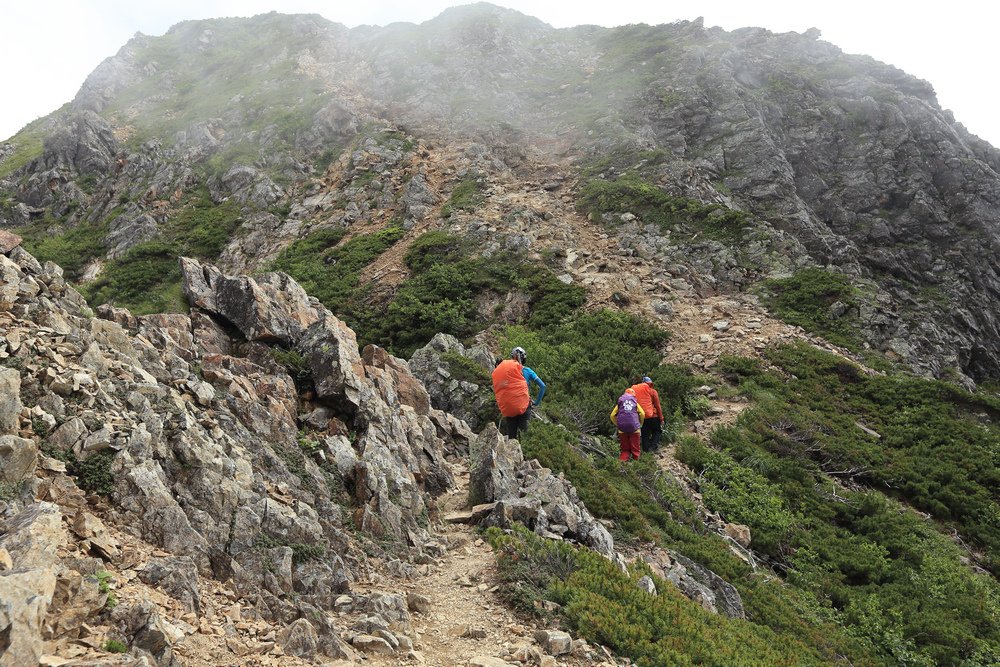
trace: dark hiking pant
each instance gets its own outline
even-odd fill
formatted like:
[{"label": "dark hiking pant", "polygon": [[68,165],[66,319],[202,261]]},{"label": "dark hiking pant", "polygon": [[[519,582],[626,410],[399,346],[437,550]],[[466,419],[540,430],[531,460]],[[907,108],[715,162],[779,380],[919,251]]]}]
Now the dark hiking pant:
[{"label": "dark hiking pant", "polygon": [[647,452],[655,451],[659,448],[662,437],[662,426],[659,417],[651,417],[644,420],[641,430],[641,447],[642,451]]},{"label": "dark hiking pant", "polygon": [[510,438],[517,439],[519,433],[527,428],[531,414],[531,408],[530,404],[528,408],[523,414],[516,416],[503,418],[504,434]]}]

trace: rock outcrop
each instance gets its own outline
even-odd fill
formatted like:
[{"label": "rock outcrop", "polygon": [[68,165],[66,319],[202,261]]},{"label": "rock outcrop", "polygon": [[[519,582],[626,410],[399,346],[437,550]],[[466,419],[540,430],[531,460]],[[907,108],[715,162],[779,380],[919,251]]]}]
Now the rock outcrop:
[{"label": "rock outcrop", "polygon": [[[286,276],[232,277],[191,260],[183,263],[191,314],[135,317],[122,309],[104,308],[96,319],[53,264],[41,265],[17,245],[0,257],[6,301],[2,312],[0,434],[0,552],[10,554],[11,566],[1,573],[0,628],[11,637],[4,665],[36,664],[45,640],[68,636],[104,608],[107,597],[89,565],[76,572],[55,557],[66,543],[99,562],[118,563],[123,556],[117,541],[89,510],[77,483],[103,510],[106,520],[170,554],[149,559],[136,578],[173,598],[185,612],[199,615],[204,594],[198,581],[207,576],[226,583],[264,620],[288,619],[307,607],[332,610],[364,565],[350,530],[405,554],[432,542],[427,517],[432,498],[453,485],[444,452],[468,449],[468,430],[435,408],[404,362],[373,346],[360,353],[353,332]],[[117,607],[110,618],[116,638],[157,665],[174,665],[174,626],[161,619],[156,606],[144,603]],[[349,654],[330,621],[291,624],[279,639],[292,655]],[[297,387],[276,352],[299,356],[311,374],[308,387]],[[45,434],[41,449],[30,433]],[[63,526],[63,516],[73,532],[72,541]],[[36,479],[37,465],[47,473]]]},{"label": "rock outcrop", "polygon": [[496,412],[489,374],[493,368],[494,358],[484,346],[479,345],[468,348],[453,336],[441,333],[436,335],[423,347],[414,352],[409,361],[409,366],[414,375],[421,380],[430,396],[430,401],[435,408],[451,414],[464,421],[477,432],[488,423],[494,420]]},{"label": "rock outcrop", "polygon": [[500,434],[495,425],[489,424],[472,445],[470,456],[470,505],[487,505],[485,514],[481,519],[483,525],[510,528],[515,523],[521,524],[543,536],[555,539],[569,539],[584,545],[610,558],[615,556],[613,539],[605,527],[591,515],[579,498],[575,488],[561,473],[557,474],[539,464],[537,460],[525,461],[519,443]]}]

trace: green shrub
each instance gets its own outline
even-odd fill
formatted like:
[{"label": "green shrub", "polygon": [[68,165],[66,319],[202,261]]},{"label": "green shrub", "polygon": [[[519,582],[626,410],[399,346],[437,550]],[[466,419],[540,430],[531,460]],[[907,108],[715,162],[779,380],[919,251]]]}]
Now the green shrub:
[{"label": "green shrub", "polygon": [[445,233],[429,232],[416,239],[404,258],[413,273],[401,286],[385,308],[357,309],[354,314],[361,323],[362,339],[377,341],[395,354],[407,356],[441,331],[463,339],[479,331],[487,324],[478,306],[478,300],[491,294],[499,297],[514,291],[527,293],[530,311],[527,322],[535,326],[555,325],[584,303],[585,293],[582,288],[563,284],[547,269],[533,265],[522,255],[514,253],[488,257],[476,257],[469,243]]},{"label": "green shrub", "polygon": [[115,479],[111,469],[115,456],[115,452],[111,450],[105,450],[89,456],[86,460],[74,462],[67,470],[76,477],[78,486],[85,491],[107,496],[111,494],[114,489]]},{"label": "green shrub", "polygon": [[214,259],[219,255],[242,223],[243,219],[243,211],[239,203],[232,198],[216,205],[210,198],[207,192],[203,192],[179,210],[168,223],[163,233],[164,238],[172,241],[177,255],[190,256],[205,259]]},{"label": "green shrub", "polygon": [[697,233],[723,241],[734,242],[742,236],[749,221],[748,214],[716,204],[705,204],[689,199],[669,195],[658,186],[643,179],[630,170],[615,179],[596,178],[586,182],[580,190],[578,206],[585,214],[595,215],[632,213],[640,218],[643,223],[657,225],[663,231]]},{"label": "green shrub", "polygon": [[11,483],[4,481],[0,481],[0,502],[7,502],[14,499],[20,494],[21,484]]},{"label": "green shrub", "polygon": [[[627,656],[643,667],[698,664],[711,665],[774,664],[817,665],[829,663],[836,655],[805,644],[799,637],[778,634],[766,627],[710,613],[684,596],[671,584],[655,576],[644,566],[637,565],[624,572],[609,560],[587,549],[575,549],[567,544],[543,539],[520,527],[506,535],[494,527],[486,534],[496,551],[500,576],[506,582],[505,593],[513,604],[527,611],[534,610],[534,602],[547,599],[560,605],[559,614],[570,630],[592,642],[608,646],[618,655]],[[652,576],[658,594],[652,597],[636,584],[640,576]]]},{"label": "green shrub", "polygon": [[310,388],[313,384],[313,376],[305,358],[301,353],[293,349],[285,349],[276,346],[271,348],[271,354],[274,360],[286,370],[293,380],[297,389],[301,392]]},{"label": "green shrub", "polygon": [[[846,276],[823,268],[811,267],[799,271],[787,278],[767,280],[764,284],[763,301],[776,315],[787,322],[822,336],[831,342],[855,350],[861,349],[859,339],[856,292]],[[844,303],[849,309],[842,317],[834,317],[829,309],[837,301]]]},{"label": "green shrub", "polygon": [[480,177],[473,175],[464,177],[454,189],[451,195],[441,210],[441,217],[448,218],[456,211],[473,211],[484,199],[483,189],[484,185]]},{"label": "green shrub", "polygon": [[121,641],[113,639],[107,639],[103,646],[103,650],[110,653],[125,653],[128,651],[128,647]]},{"label": "green shrub", "polygon": [[161,242],[154,241],[137,245],[120,258],[109,262],[100,276],[94,281],[80,288],[92,306],[105,303],[128,308],[138,315],[165,312],[186,312],[188,306],[182,292],[181,282],[182,278],[175,247]]},{"label": "green shrub", "polygon": [[707,396],[701,395],[690,395],[685,398],[685,403],[684,412],[695,419],[702,419],[710,413],[711,407],[711,401]]},{"label": "green shrub", "polygon": [[400,239],[405,232],[401,227],[392,226],[375,233],[357,236],[338,246],[346,232],[340,228],[318,230],[294,242],[279,254],[271,266],[272,270],[284,271],[297,280],[308,293],[317,298],[333,312],[347,319],[349,324],[353,324],[350,314],[351,301],[358,295],[358,285],[361,271]]}]

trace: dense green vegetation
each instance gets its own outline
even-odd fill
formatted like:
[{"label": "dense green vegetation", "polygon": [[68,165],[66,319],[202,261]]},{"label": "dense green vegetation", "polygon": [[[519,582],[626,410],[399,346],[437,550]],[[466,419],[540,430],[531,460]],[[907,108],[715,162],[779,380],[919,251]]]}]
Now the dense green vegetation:
[{"label": "dense green vegetation", "polygon": [[[858,330],[856,291],[846,276],[823,268],[811,267],[799,271],[787,278],[767,280],[764,284],[763,301],[775,314],[785,321],[822,336],[830,342],[855,350],[860,349]],[[838,302],[844,304],[846,313],[836,317],[831,311],[831,306]]]},{"label": "dense green vegetation", "polygon": [[[841,624],[901,664],[994,664],[1000,657],[1000,586],[960,563],[969,556],[996,573],[1000,551],[1000,472],[996,466],[1000,429],[976,415],[999,415],[997,401],[976,396],[946,384],[905,375],[867,377],[857,367],[835,356],[801,344],[776,348],[767,353],[776,370],[766,371],[760,363],[738,358],[727,358],[720,366],[758,406],[744,413],[735,426],[716,430],[711,438],[716,450],[685,440],[678,455],[700,475],[705,501],[729,520],[751,525],[755,548],[788,574],[788,581],[828,605]],[[965,553],[937,527],[885,497],[888,493],[953,527],[976,551]]]},{"label": "dense green vegetation", "polygon": [[188,308],[181,289],[181,273],[175,248],[170,244],[154,241],[137,245],[120,258],[109,262],[97,279],[81,287],[81,291],[91,304],[110,303],[119,307],[127,307],[136,315],[166,312],[184,312]]},{"label": "dense green vegetation", "polygon": [[412,273],[384,309],[356,310],[364,335],[397,354],[407,356],[440,331],[464,338],[481,331],[488,323],[482,311],[484,299],[496,299],[500,311],[503,307],[502,299],[509,293],[520,292],[527,296],[529,312],[525,321],[531,326],[539,326],[549,322],[560,322],[584,302],[583,288],[566,285],[557,280],[552,272],[529,262],[521,253],[508,253],[485,257],[475,256],[471,243],[442,232],[428,232],[419,237],[408,250],[405,260]]},{"label": "dense green vegetation", "polygon": [[[636,564],[624,573],[616,565],[594,552],[541,538],[523,528],[506,535],[495,528],[487,532],[491,543],[498,552],[500,575],[507,583],[511,601],[524,607],[537,599],[548,599],[561,605],[560,614],[571,630],[610,647],[617,654],[630,657],[643,667],[659,667],[665,665],[812,665],[829,664],[835,655],[821,653],[798,638],[780,635],[767,627],[741,620],[730,620],[711,613],[685,597],[671,584],[654,576],[648,568]],[[644,575],[654,577],[658,595],[653,596],[638,587],[637,580]]]},{"label": "dense green vegetation", "polygon": [[163,238],[173,246],[178,256],[186,256],[204,259],[214,259],[218,256],[243,222],[243,210],[240,204],[231,198],[216,205],[210,198],[206,190],[202,190],[195,196],[169,220],[162,233]]},{"label": "dense green vegetation", "polygon": [[66,278],[74,281],[80,278],[86,264],[97,258],[103,257],[107,250],[104,244],[110,221],[121,211],[117,210],[99,223],[83,223],[60,232],[52,233],[58,228],[58,223],[50,218],[22,227],[17,232],[22,236],[24,247],[40,261],[51,261],[62,267]]},{"label": "dense green vegetation", "polygon": [[706,204],[690,199],[669,195],[657,186],[630,170],[615,179],[594,178],[586,182],[580,191],[579,206],[584,213],[594,215],[631,213],[639,217],[644,224],[655,224],[663,231],[680,232],[688,234],[699,233],[710,238],[731,242],[739,239],[748,223],[748,214],[716,204]]},{"label": "dense green vegetation", "polygon": [[272,264],[272,269],[286,272],[294,278],[313,296],[317,298],[334,313],[345,315],[358,297],[360,272],[386,250],[402,238],[404,231],[400,226],[392,226],[372,234],[355,236],[342,245],[338,245],[347,231],[341,228],[318,230],[294,242],[283,251]]}]

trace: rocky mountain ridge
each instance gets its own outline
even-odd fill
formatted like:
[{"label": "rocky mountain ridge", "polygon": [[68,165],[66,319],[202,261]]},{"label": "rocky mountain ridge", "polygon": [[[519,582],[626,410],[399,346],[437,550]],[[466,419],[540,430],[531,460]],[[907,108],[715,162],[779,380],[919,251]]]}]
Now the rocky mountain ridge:
[{"label": "rocky mountain ridge", "polygon": [[[338,221],[316,216],[313,203],[329,187],[329,201],[354,200],[359,208],[396,214],[387,193],[350,185],[357,177],[378,188],[387,170],[397,185],[391,196],[422,199],[401,215],[417,222],[456,186],[454,177],[414,193],[428,155],[409,153],[414,141],[479,141],[484,148],[475,168],[528,174],[544,168],[536,151],[559,156],[564,172],[578,172],[583,164],[604,159],[603,180],[632,174],[674,196],[731,207],[750,216],[739,241],[666,233],[662,225],[635,236],[610,224],[656,262],[684,264],[687,256],[700,258],[689,270],[709,280],[707,290],[730,293],[811,264],[830,266],[854,279],[858,292],[847,310],[860,341],[936,376],[948,370],[979,381],[996,376],[998,331],[991,299],[997,299],[997,150],[967,133],[937,106],[931,86],[868,58],[844,55],[814,35],[707,29],[698,21],[651,27],[553,29],[528,17],[485,4],[454,9],[425,24],[348,30],[317,17],[266,17],[181,23],[161,38],[137,37],[93,73],[69,108],[15,136],[3,169],[6,225],[45,218],[48,231],[90,225],[102,239],[92,258],[119,258],[136,245],[169,237],[168,220],[203,186],[214,202],[229,198],[240,205],[241,234],[222,238],[224,265],[240,270],[265,263],[256,235],[240,249],[240,236],[260,227],[273,245],[275,228],[352,223],[352,208]],[[369,131],[378,124],[412,133],[394,149],[402,154],[361,166],[354,159],[366,136],[384,144],[387,136]],[[353,143],[337,171],[321,181],[317,169]],[[566,192],[579,205],[585,179]],[[621,212],[650,217],[623,201]],[[255,45],[251,68],[242,65]]]},{"label": "rocky mountain ridge", "polygon": [[[566,664],[769,661],[802,664],[989,664],[1000,656],[995,462],[997,334],[998,154],[939,109],[929,85],[865,57],[847,56],[817,36],[708,28],[701,23],[557,30],[515,12],[483,4],[449,10],[427,24],[347,29],[312,15],[182,22],[162,37],[138,36],[94,72],[71,104],[0,146],[0,473],[0,578],[19,605],[0,608],[0,637],[13,637],[0,664],[260,664],[363,660],[373,664]],[[616,466],[604,404],[635,374],[654,374],[669,408],[667,451],[630,467]],[[493,358],[515,342],[528,345],[553,392],[522,444],[498,436],[488,375]],[[642,627],[679,630],[634,636],[621,619],[642,616]],[[915,380],[904,368],[974,387]],[[115,663],[108,639],[131,651]]]}]

